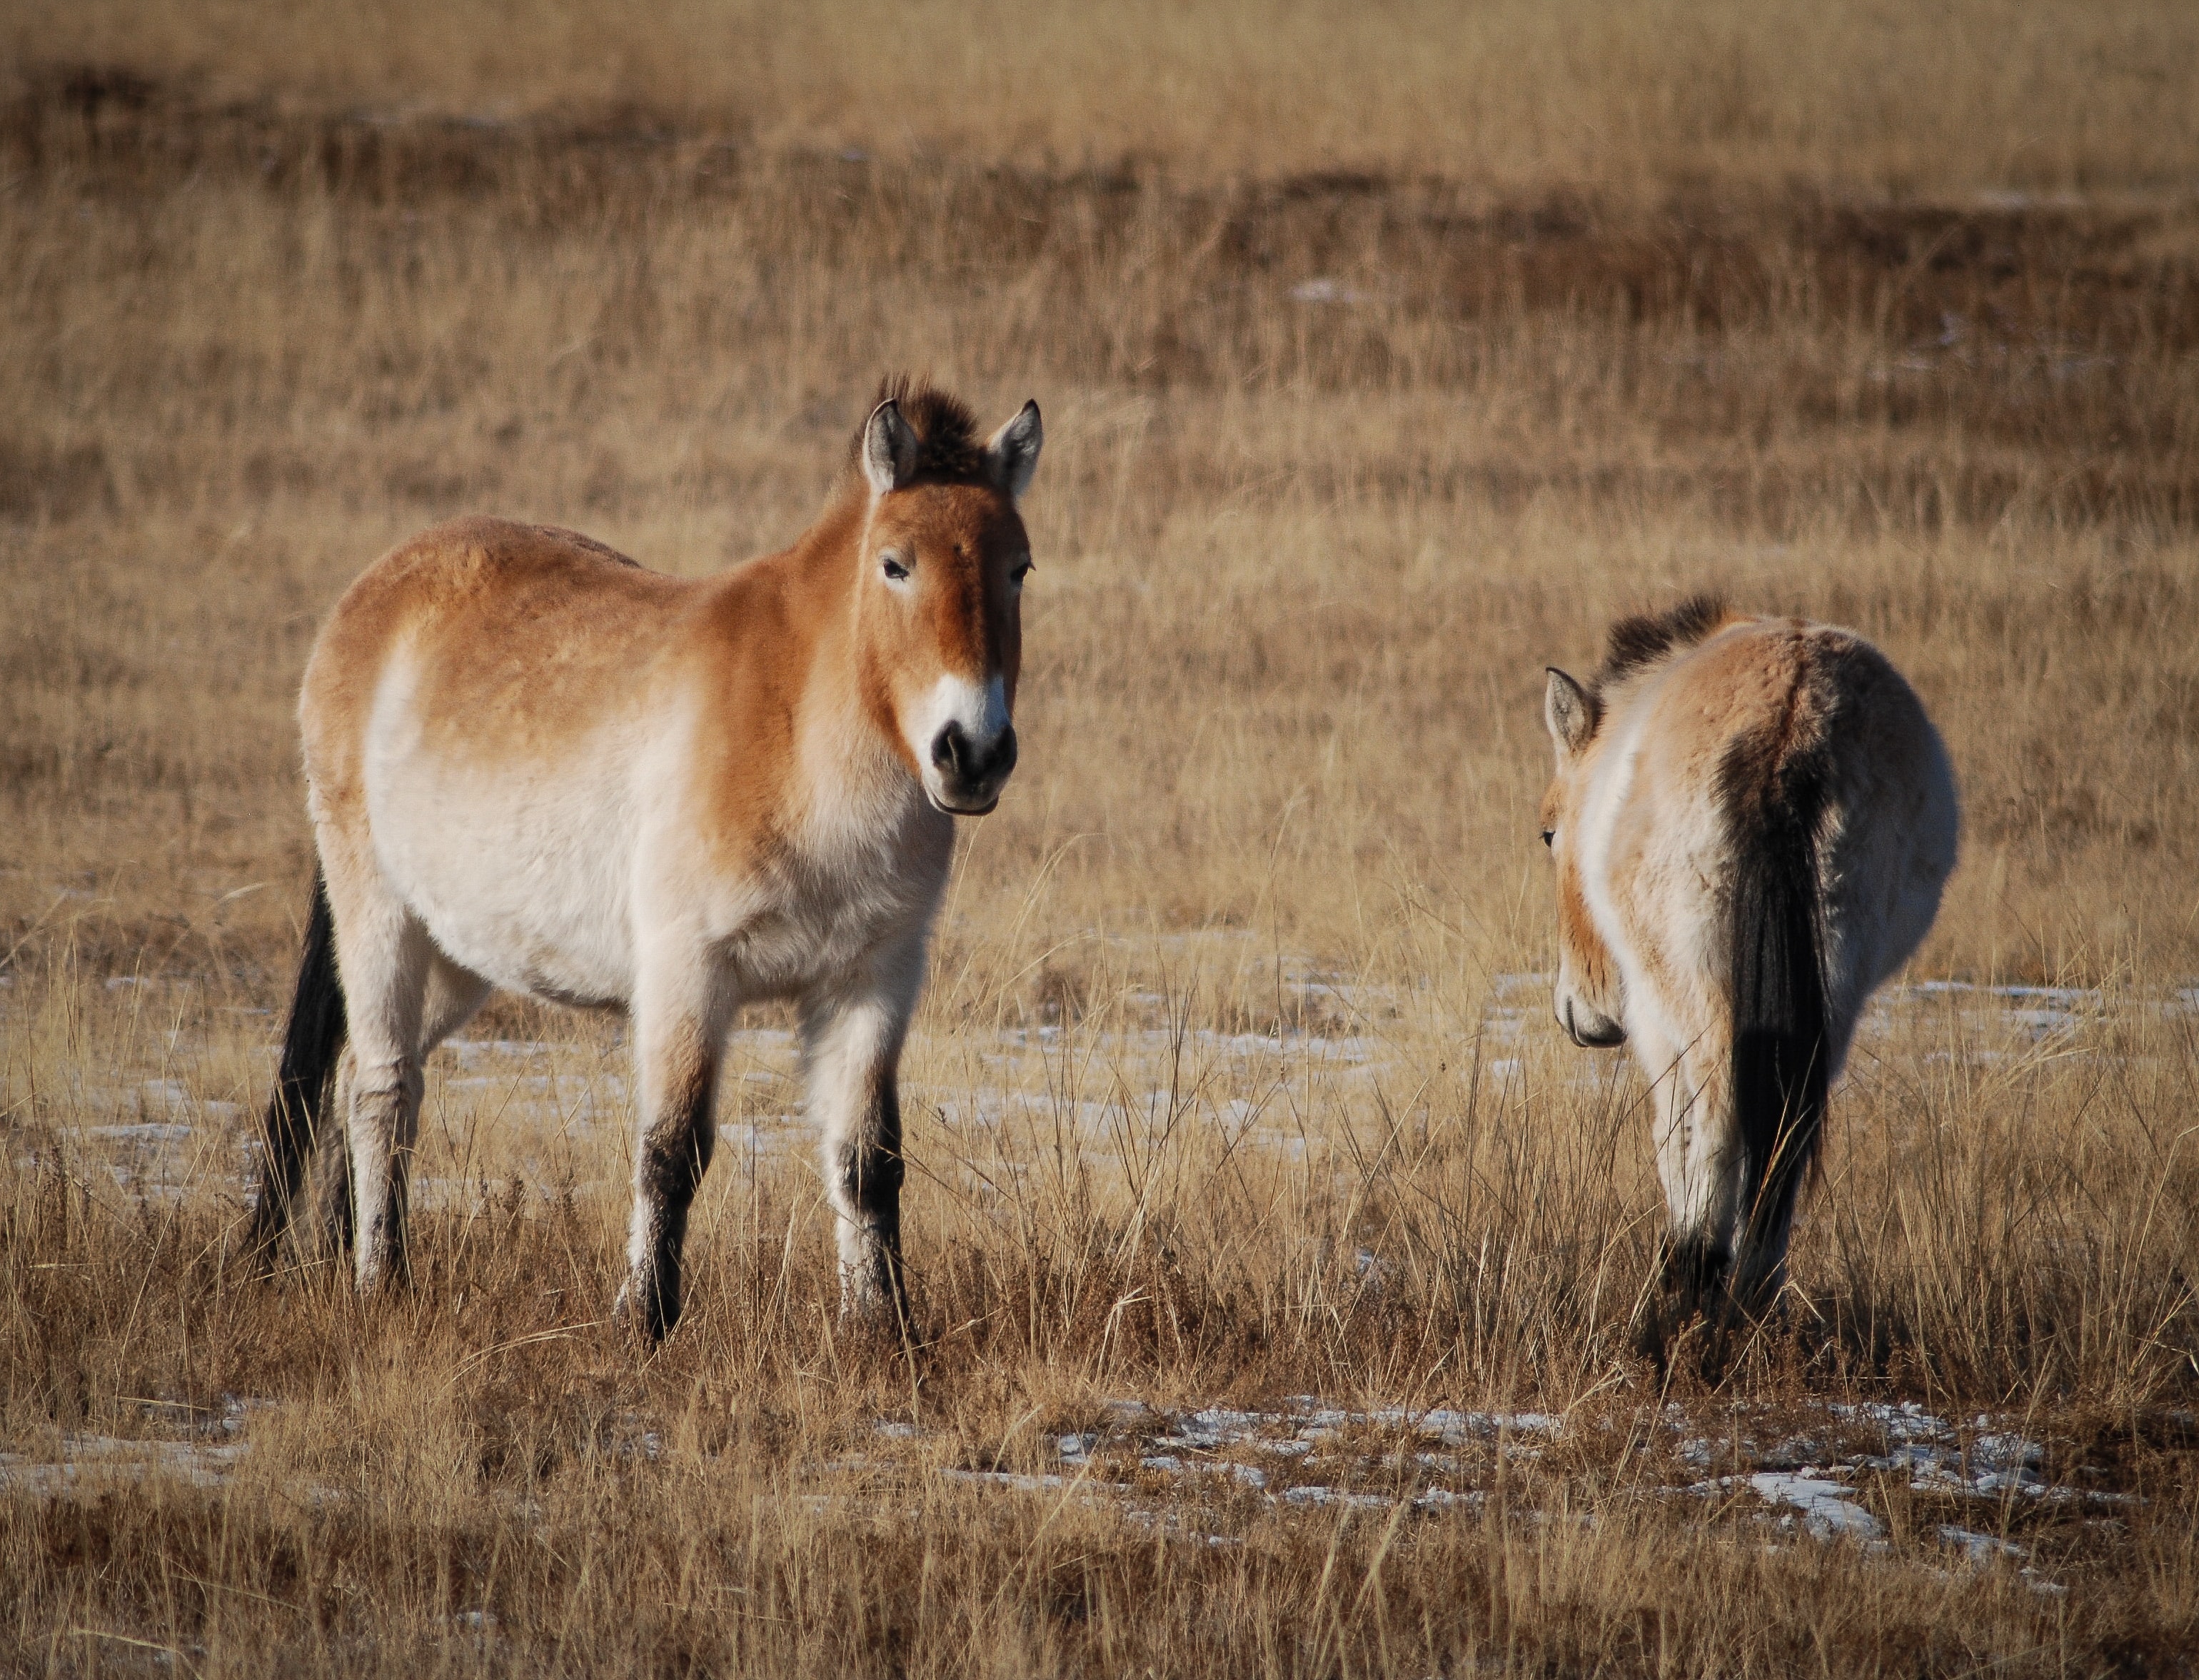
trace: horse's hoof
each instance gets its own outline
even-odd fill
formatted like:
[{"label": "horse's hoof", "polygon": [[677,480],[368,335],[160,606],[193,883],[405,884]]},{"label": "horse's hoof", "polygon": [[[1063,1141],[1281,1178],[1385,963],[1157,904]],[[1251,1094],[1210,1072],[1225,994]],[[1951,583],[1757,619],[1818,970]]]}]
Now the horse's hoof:
[{"label": "horse's hoof", "polygon": [[904,1304],[889,1301],[844,1302],[837,1325],[839,1338],[844,1354],[860,1360],[891,1361],[914,1357],[923,1352],[926,1340]]},{"label": "horse's hoof", "polygon": [[679,1309],[675,1304],[668,1314],[665,1304],[654,1290],[636,1287],[631,1281],[621,1286],[615,1296],[610,1315],[612,1322],[640,1347],[650,1351],[660,1346],[678,1322]]}]

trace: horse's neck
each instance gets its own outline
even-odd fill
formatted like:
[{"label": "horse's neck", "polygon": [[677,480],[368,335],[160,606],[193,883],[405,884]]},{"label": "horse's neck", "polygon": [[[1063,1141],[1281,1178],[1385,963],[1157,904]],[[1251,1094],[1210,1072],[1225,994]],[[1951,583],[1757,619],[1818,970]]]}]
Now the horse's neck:
[{"label": "horse's neck", "polygon": [[853,547],[860,539],[860,512],[837,507],[775,563],[788,568],[788,586],[809,633],[792,708],[795,719],[793,778],[796,832],[814,846],[835,852],[890,845],[924,804],[920,785],[866,704],[859,668],[853,592],[857,573]]}]

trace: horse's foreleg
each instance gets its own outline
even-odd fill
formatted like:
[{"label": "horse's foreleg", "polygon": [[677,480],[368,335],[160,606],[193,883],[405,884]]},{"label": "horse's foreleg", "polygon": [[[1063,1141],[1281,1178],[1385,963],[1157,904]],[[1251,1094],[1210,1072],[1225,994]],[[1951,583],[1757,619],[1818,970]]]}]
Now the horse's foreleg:
[{"label": "horse's foreleg", "polygon": [[715,1146],[715,1090],[724,1022],[705,976],[685,972],[644,981],[634,1015],[641,1096],[633,1205],[627,1252],[627,1275],[614,1310],[654,1344],[675,1327],[682,1310],[682,1253],[691,1205]]},{"label": "horse's foreleg", "polygon": [[802,1012],[808,1107],[822,1129],[823,1174],[837,1218],[843,1314],[905,1336],[911,1331],[900,1240],[900,1201],[905,1171],[897,1087],[898,1060],[920,977],[920,956],[905,953],[849,990],[829,992],[808,1001]]}]

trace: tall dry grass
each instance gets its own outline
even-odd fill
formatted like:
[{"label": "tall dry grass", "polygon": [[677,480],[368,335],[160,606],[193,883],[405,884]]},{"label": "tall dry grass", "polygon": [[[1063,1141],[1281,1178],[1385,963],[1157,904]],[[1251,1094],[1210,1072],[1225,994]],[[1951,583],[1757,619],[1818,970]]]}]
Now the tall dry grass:
[{"label": "tall dry grass", "polygon": [[[2027,1051],[1953,1005],[1915,1012],[1859,1056],[1799,1249],[1792,1320],[1706,1394],[1687,1376],[1662,1391],[1630,1351],[1656,1207],[1632,1082],[1593,1076],[1545,1034],[1505,1059],[1457,1036],[1458,985],[1400,1000],[1349,984],[1387,1059],[1376,1081],[1346,1078],[1314,1035],[1261,1056],[1187,1028],[1193,1000],[1146,990],[1157,971],[1229,971],[1178,943],[1134,949],[1057,1035],[1001,1039],[977,1007],[938,1010],[913,1049],[911,1247],[930,1348],[913,1369],[838,1342],[825,1209],[783,1110],[785,1050],[744,1041],[722,1119],[729,1135],[697,1221],[691,1317],[660,1353],[642,1357],[603,1320],[620,1248],[623,1136],[573,1117],[622,1108],[613,1043],[569,1035],[557,1056],[592,1096],[553,1104],[439,1066],[429,1096],[415,1290],[362,1304],[326,1267],[242,1286],[219,1263],[238,1211],[231,1104],[262,1089],[267,1026],[207,983],[117,988],[64,964],[9,1045],[13,1169],[1,1217],[9,1482],[0,1490],[0,1559],[15,1590],[0,1636],[15,1666],[134,1667],[149,1649],[203,1673],[252,1668],[948,1672],[1756,1671],[2175,1667],[2194,1622],[2190,1269],[2199,1180],[2168,1123],[2192,1100],[2190,1022],[2114,997],[2076,1035]],[[1496,1440],[1460,1455],[1478,1505],[1423,1515],[1414,1443],[1368,1427],[1353,1491],[1375,1508],[1297,1510],[1222,1479],[1184,1484],[1141,1467],[1134,1445],[1080,1481],[1056,1439],[1115,1425],[1125,1397],[1167,1409],[1311,1392],[1347,1407],[1532,1404],[1565,1415],[1559,1439],[1523,1454]],[[1821,1403],[1892,1397],[2038,1439],[2058,1496],[1965,1497],[1877,1473],[1856,1483],[1888,1537],[1871,1548],[1781,1537],[1743,1487],[1704,1505],[1683,1432],[1743,1477],[1782,1436],[1834,1428]],[[181,1195],[107,1174],[117,1096],[186,1090],[156,1113],[197,1123]],[[1951,1524],[2019,1549],[2023,1566],[1957,1567],[1938,1537]],[[15,1479],[59,1461],[79,1479],[60,1489]],[[163,1450],[194,1474],[134,1473]]]},{"label": "tall dry grass", "polygon": [[[0,120],[0,1648],[10,1669],[1344,1672],[2170,1671],[2199,1623],[2190,1409],[2199,1381],[2191,1043],[2199,621],[2199,218],[2162,184],[2188,171],[2196,31],[2179,10],[1977,5],[1866,17],[1848,9],[1023,14],[664,12],[645,30],[594,12],[34,9],[9,20],[14,91]],[[1018,777],[999,814],[967,828],[911,1063],[911,1245],[934,1354],[916,1371],[843,1349],[784,1043],[745,1036],[698,1234],[692,1321],[645,1360],[597,1325],[619,1239],[623,1060],[614,1028],[503,1004],[478,1035],[533,1042],[551,1082],[443,1058],[429,1101],[417,1290],[362,1305],[324,1270],[241,1288],[219,1268],[310,868],[289,708],[314,623],[360,564],[435,517],[481,508],[578,526],[668,569],[701,571],[787,540],[810,516],[878,370],[925,367],[995,413],[1045,404]],[[1548,907],[1530,816],[1544,772],[1539,667],[1587,663],[1612,613],[1704,586],[1865,628],[1918,683],[1962,774],[1966,853],[1916,976],[2075,986],[2074,1017],[2038,1038],[1976,992],[1912,997],[1857,1057],[1799,1243],[1791,1313],[1709,1392],[1658,1385],[1628,1333],[1657,1217],[1638,1082],[1543,1028]],[[1024,1496],[937,1473],[1059,1471],[1055,1443],[1132,1397],[1163,1408],[1304,1393],[1351,1405],[1543,1406],[1569,1421],[1542,1456],[1475,1449],[1471,1509],[1418,1515],[1409,1444],[1368,1429],[1381,1513],[1295,1508],[1116,1462],[1132,1496]],[[2122,1502],[2009,1496],[1990,1509],[1871,1472],[1887,1550],[1788,1543],[1744,1492],[1688,1499],[1668,1401],[1739,1475],[1745,1450],[1871,1398],[2034,1434],[2053,1482]],[[1934,1536],[1957,1523],[2009,1537],[2030,1567],[1954,1568]],[[138,1478],[108,1439],[250,1449]]]}]

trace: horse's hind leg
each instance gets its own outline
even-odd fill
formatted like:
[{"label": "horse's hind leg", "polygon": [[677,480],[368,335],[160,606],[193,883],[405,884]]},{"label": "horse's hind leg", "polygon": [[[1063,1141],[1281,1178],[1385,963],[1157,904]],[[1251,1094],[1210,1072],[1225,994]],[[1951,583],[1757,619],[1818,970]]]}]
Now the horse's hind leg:
[{"label": "horse's hind leg", "polygon": [[[1731,1104],[1726,1098],[1715,1034],[1705,1033],[1694,1044],[1669,1044],[1646,1024],[1635,1030],[1636,1051],[1644,1065],[1664,1068],[1654,1088],[1655,1156],[1668,1210],[1667,1235],[1659,1243],[1654,1292],[1677,1325],[1717,1307],[1724,1297],[1734,1251],[1738,1166]],[[1661,1339],[1666,1328],[1659,1312],[1651,1333]]]},{"label": "horse's hind leg", "polygon": [[[311,1170],[312,1216],[309,1230],[300,1233],[302,1241],[315,1261],[348,1259],[354,1239],[354,1214],[347,1122],[324,1125],[318,1136]],[[337,1117],[347,1116],[353,1084],[351,1053],[347,1047],[337,1071],[330,1112]]]},{"label": "horse's hind leg", "polygon": [[[316,1258],[334,1259],[350,1256],[355,1239],[356,1210],[347,1124],[324,1126],[318,1139],[312,1171],[313,1212],[312,1240]],[[431,959],[417,1049],[422,1062],[435,1047],[477,1012],[490,990],[489,983],[435,953]],[[337,1074],[331,1111],[341,1116],[348,1116],[353,1079],[353,1056],[347,1047]]]},{"label": "horse's hind leg", "polygon": [[362,1291],[404,1273],[406,1190],[423,1088],[421,1038],[425,1000],[435,952],[425,929],[382,877],[369,845],[324,824],[319,837],[345,992],[351,1054],[347,1130],[355,1213],[355,1275]]}]

